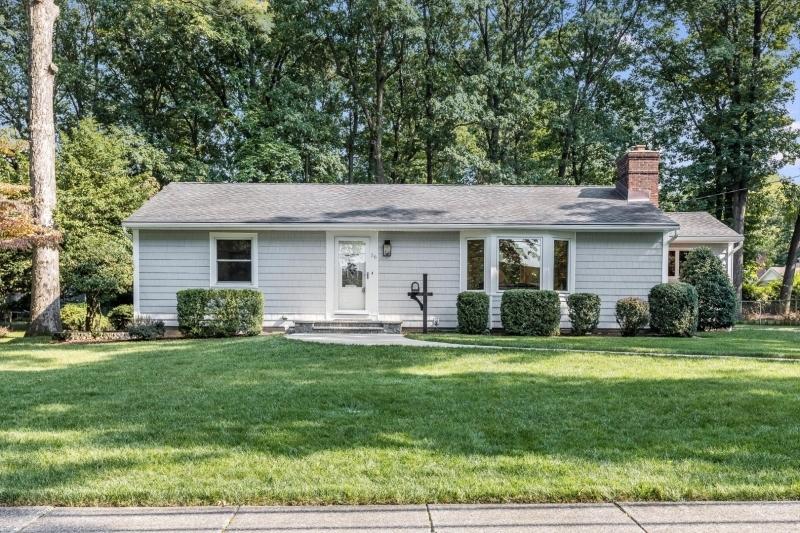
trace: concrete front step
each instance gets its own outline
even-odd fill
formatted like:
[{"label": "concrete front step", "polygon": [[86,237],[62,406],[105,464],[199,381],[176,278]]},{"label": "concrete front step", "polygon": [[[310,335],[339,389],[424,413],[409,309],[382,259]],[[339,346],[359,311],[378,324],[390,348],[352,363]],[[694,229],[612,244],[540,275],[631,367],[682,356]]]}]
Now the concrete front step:
[{"label": "concrete front step", "polygon": [[291,333],[331,333],[354,334],[370,334],[401,333],[401,322],[341,320],[335,320],[333,321],[295,321],[293,327],[289,329]]}]

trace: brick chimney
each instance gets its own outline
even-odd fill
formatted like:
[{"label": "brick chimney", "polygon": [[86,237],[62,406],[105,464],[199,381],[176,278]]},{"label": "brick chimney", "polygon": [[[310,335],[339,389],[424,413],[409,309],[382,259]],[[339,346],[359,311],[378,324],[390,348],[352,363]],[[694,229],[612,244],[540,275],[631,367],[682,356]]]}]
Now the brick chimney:
[{"label": "brick chimney", "polygon": [[617,161],[617,173],[616,190],[630,202],[650,202],[656,206],[659,206],[659,170],[660,152],[655,150],[648,150],[645,145],[634,145]]}]

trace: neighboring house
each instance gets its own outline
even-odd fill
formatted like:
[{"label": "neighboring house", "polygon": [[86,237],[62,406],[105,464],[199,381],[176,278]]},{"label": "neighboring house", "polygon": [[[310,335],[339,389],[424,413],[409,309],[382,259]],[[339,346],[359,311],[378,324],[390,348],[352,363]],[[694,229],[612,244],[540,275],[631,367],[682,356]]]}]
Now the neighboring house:
[{"label": "neighboring house", "polygon": [[[600,328],[616,328],[614,309],[617,299],[628,296],[646,298],[652,286],[669,280],[669,253],[697,245],[721,245],[727,254],[743,239],[706,215],[666,214],[658,208],[659,153],[637,145],[619,160],[617,187],[412,185],[242,184],[171,183],[123,223],[134,234],[134,313],[165,320],[168,325],[176,325],[176,291],[194,287],[248,287],[262,290],[265,300],[264,327],[285,327],[294,322],[321,321],[401,322],[404,327],[420,327],[422,314],[417,303],[408,296],[410,285],[429,275],[429,324],[445,328],[457,327],[456,296],[462,290],[486,291],[490,296],[491,327],[500,328],[500,304],[503,290],[526,287],[558,290],[564,297],[571,292],[594,292],[602,297]],[[675,261],[676,276],[680,259],[679,251]]]},{"label": "neighboring house", "polygon": [[[760,286],[764,286],[776,281],[782,282],[785,274],[786,267],[782,266],[773,266],[765,270],[759,277],[756,284]],[[797,261],[795,268],[795,272],[800,274],[800,261]]]}]

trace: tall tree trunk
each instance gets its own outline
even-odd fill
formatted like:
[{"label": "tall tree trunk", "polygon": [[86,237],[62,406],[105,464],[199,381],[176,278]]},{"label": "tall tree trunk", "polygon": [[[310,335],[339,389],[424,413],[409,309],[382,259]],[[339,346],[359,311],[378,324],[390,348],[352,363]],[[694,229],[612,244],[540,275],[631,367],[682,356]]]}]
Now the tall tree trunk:
[{"label": "tall tree trunk", "polygon": [[350,113],[350,125],[347,144],[347,183],[353,183],[354,164],[355,148],[355,144],[358,127],[358,108],[356,103],[353,102]]},{"label": "tall tree trunk", "polygon": [[[30,29],[29,102],[30,154],[30,174],[31,190],[34,203],[34,218],[36,223],[47,228],[54,227],[54,212],[56,204],[54,98],[54,80],[57,69],[52,60],[54,25],[60,11],[53,0],[29,0],[28,9]],[[31,320],[26,335],[52,334],[61,330],[60,310],[59,255],[58,243],[35,246],[33,253],[31,310]]]},{"label": "tall tree trunk", "polygon": [[385,183],[384,167],[382,150],[383,118],[384,97],[385,85],[383,81],[379,81],[376,86],[375,107],[375,113],[373,137],[373,143],[374,175],[375,182],[381,184]]},{"label": "tall tree trunk", "polygon": [[798,210],[794,228],[789,247],[784,275],[780,293],[780,300],[784,302],[784,311],[787,315],[790,311],[791,300],[795,272],[798,259],[798,252],[800,252],[800,210]]},{"label": "tall tree trunk", "polygon": [[[733,211],[733,229],[744,236],[745,228],[745,220],[748,190],[742,190],[735,193],[732,203]],[[734,253],[733,274],[733,284],[736,290],[738,301],[741,302],[742,295],[743,273],[743,247],[740,247],[738,251]]]}]

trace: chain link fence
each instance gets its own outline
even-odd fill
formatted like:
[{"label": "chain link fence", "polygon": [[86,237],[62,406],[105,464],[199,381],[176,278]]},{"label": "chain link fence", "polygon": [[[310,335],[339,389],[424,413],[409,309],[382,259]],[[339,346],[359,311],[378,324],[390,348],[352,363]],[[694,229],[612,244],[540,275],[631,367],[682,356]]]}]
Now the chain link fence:
[{"label": "chain link fence", "polygon": [[744,322],[759,324],[777,324],[800,325],[800,300],[793,298],[790,303],[788,315],[785,311],[786,307],[785,302],[780,300],[760,300],[748,301],[746,300],[741,302],[741,317]]}]

